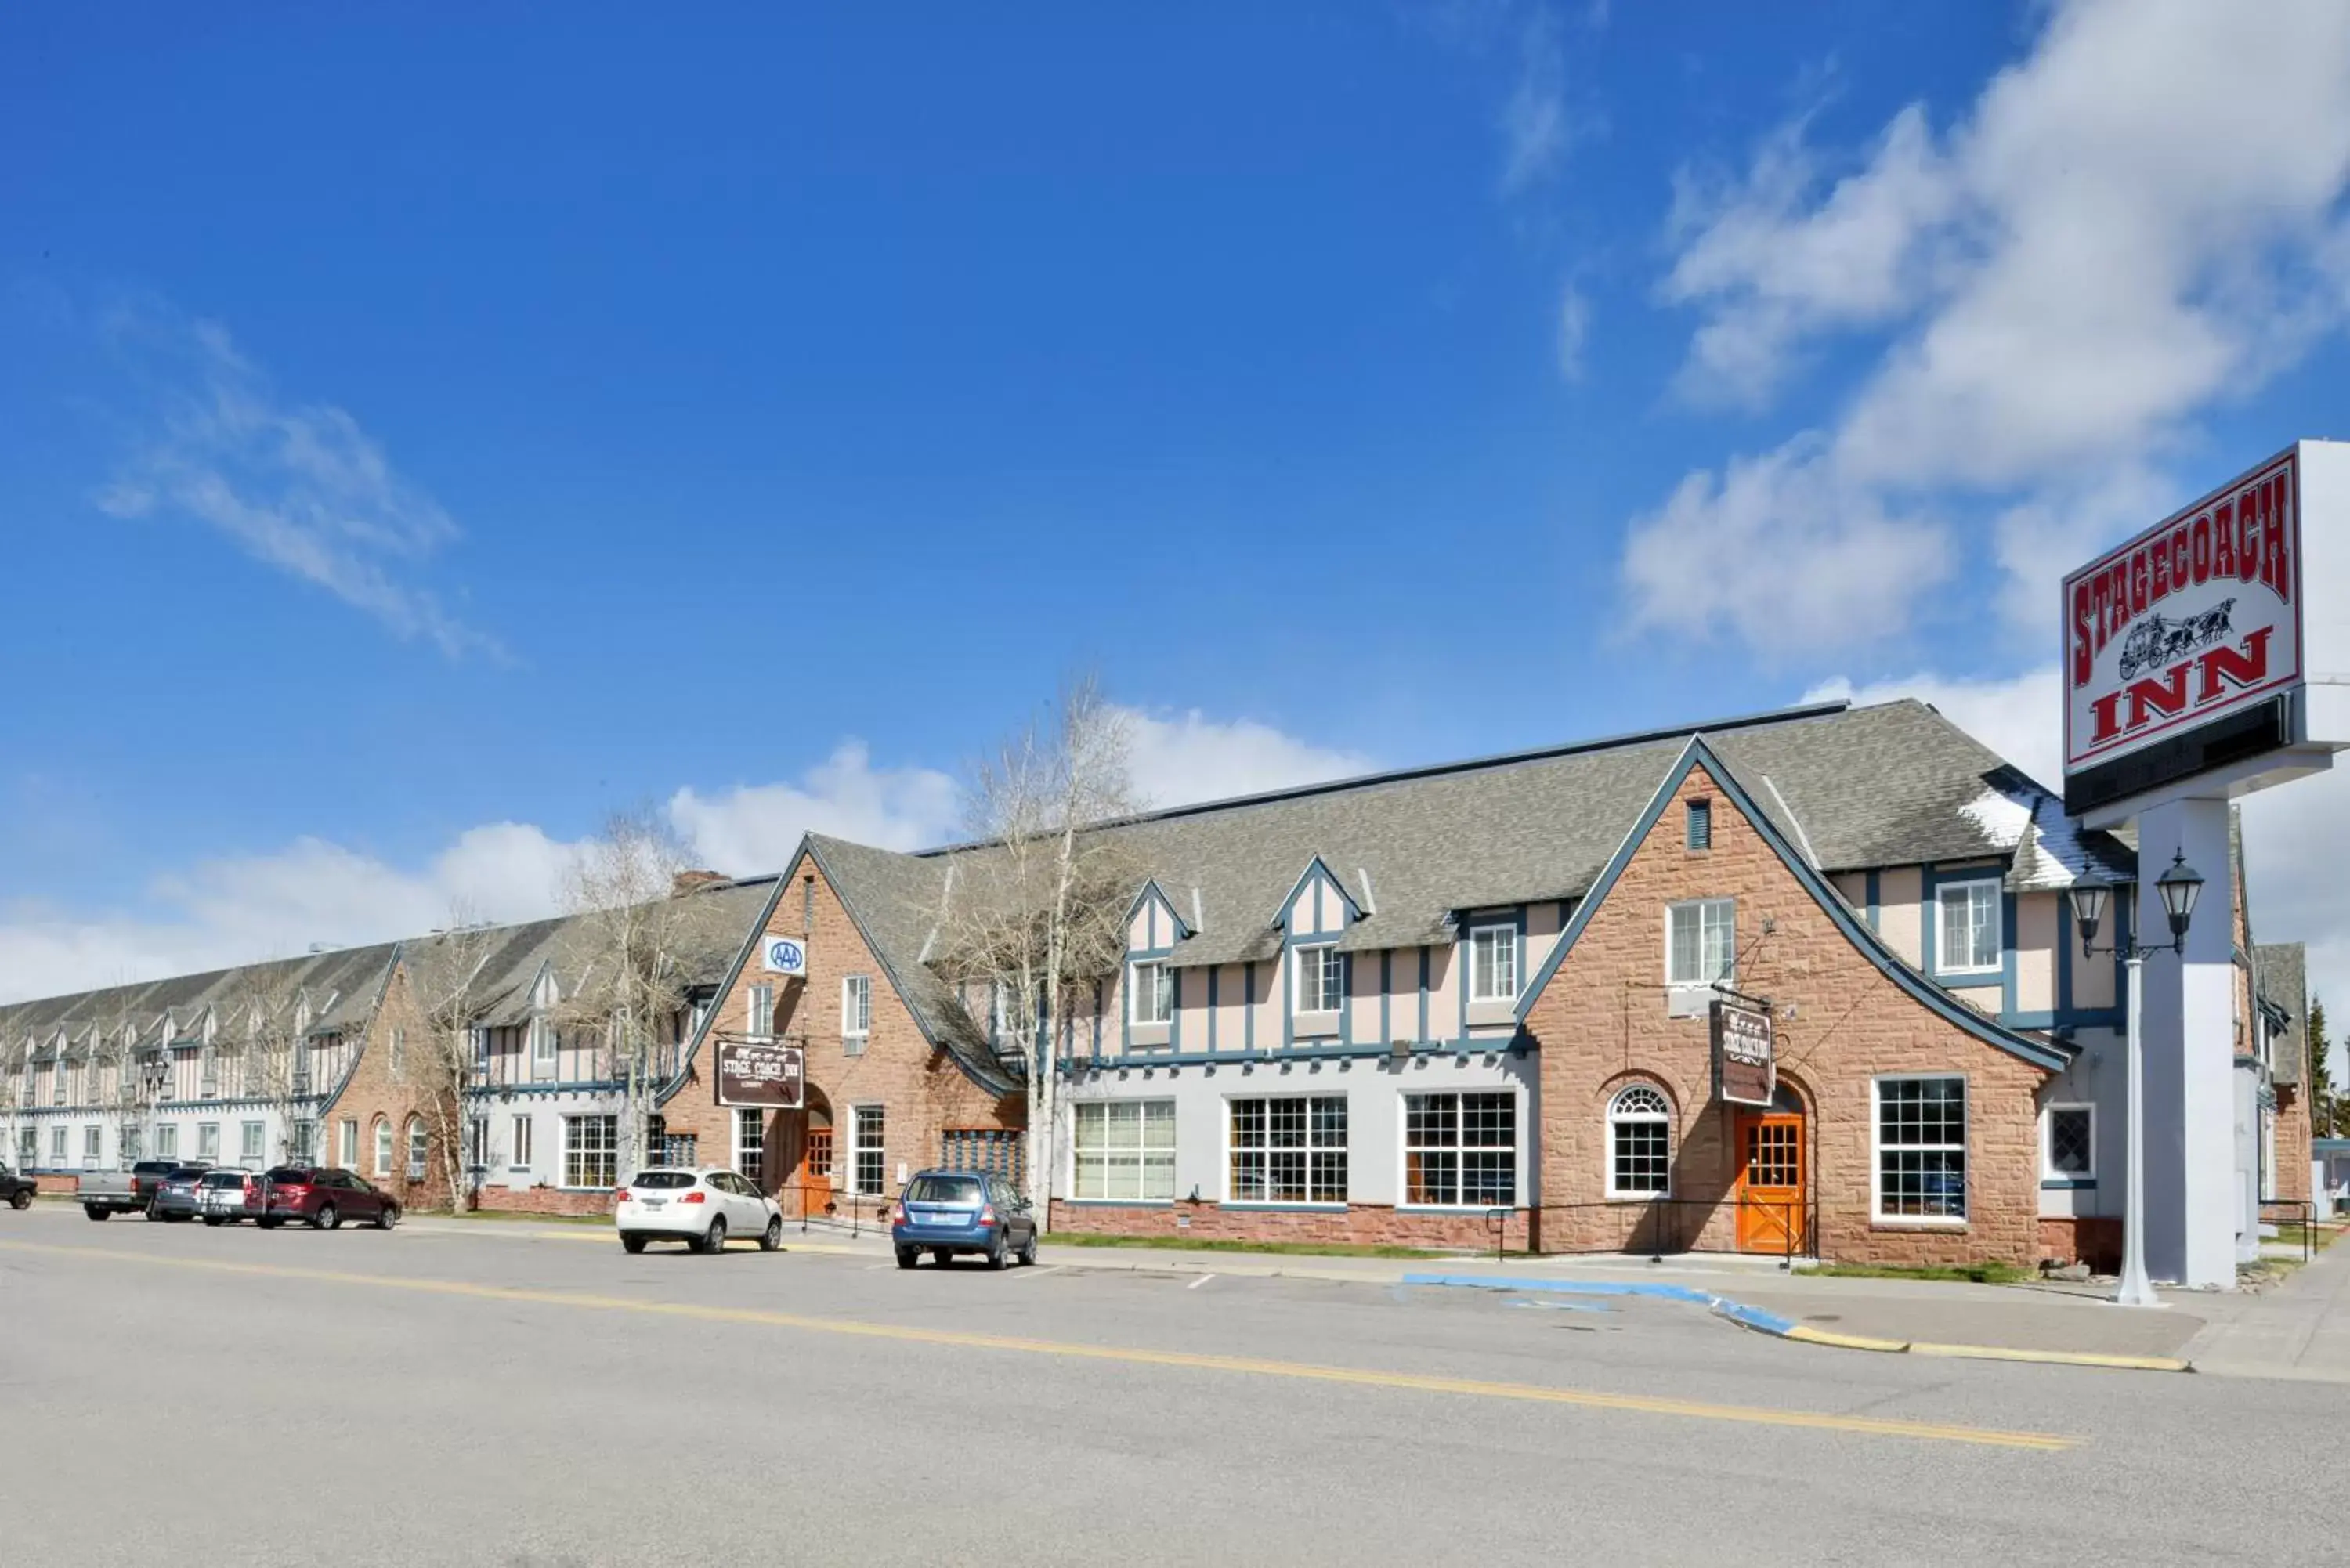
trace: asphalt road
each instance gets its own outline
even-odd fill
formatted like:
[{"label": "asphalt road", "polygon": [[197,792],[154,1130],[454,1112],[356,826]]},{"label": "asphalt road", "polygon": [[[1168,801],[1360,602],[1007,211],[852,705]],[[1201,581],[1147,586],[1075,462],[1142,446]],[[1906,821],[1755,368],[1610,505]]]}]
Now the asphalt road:
[{"label": "asphalt road", "polygon": [[606,1236],[534,1241],[510,1228],[320,1233],[88,1221],[47,1204],[0,1221],[0,1563],[2198,1563],[2343,1560],[2336,1496],[2349,1402],[2328,1386],[1874,1356],[1763,1339],[1687,1306],[1635,1301],[1537,1305],[1499,1294],[1283,1279],[894,1266],[816,1252],[624,1255]]}]

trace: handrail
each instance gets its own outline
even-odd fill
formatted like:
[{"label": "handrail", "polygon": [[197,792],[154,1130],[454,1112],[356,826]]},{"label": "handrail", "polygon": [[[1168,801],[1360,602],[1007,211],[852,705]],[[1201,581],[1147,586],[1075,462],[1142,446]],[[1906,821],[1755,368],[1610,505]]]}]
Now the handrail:
[{"label": "handrail", "polygon": [[2302,1243],[2302,1262],[2305,1264],[2314,1259],[2315,1225],[2314,1202],[2309,1199],[2264,1199],[2260,1200],[2261,1218],[2265,1219],[2267,1210],[2272,1208],[2298,1210]]},{"label": "handrail", "polygon": [[[1816,1208],[1808,1197],[1777,1201],[1731,1194],[1713,1199],[1634,1198],[1542,1206],[1544,1251],[1566,1254],[1646,1253],[1652,1262],[1694,1250],[1718,1215],[1730,1214],[1731,1241],[1735,1244],[1738,1217],[1751,1212],[1766,1220],[1782,1258],[1781,1268],[1791,1271],[1794,1259],[1807,1254],[1816,1230]],[[1548,1224],[1552,1216],[1615,1215],[1616,1223],[1598,1227],[1603,1233],[1612,1228],[1616,1241],[1588,1245],[1562,1245],[1564,1228]]]}]

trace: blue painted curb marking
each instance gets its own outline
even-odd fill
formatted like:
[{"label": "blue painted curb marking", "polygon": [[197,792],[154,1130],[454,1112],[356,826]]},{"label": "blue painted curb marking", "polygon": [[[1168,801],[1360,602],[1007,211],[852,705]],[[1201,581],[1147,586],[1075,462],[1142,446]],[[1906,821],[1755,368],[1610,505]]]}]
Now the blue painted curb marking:
[{"label": "blue painted curb marking", "polygon": [[1783,1337],[1796,1326],[1791,1319],[1692,1287],[1652,1282],[1617,1282],[1524,1278],[1502,1275],[1415,1273],[1403,1276],[1402,1285],[1474,1288],[1518,1293],[1548,1293],[1586,1295],[1646,1297],[1700,1305],[1745,1327]]}]

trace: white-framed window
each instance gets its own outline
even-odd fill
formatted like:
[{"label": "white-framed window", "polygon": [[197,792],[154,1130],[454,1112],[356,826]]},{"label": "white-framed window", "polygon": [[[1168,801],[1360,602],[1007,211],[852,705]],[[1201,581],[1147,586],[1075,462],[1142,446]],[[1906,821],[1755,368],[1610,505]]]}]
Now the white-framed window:
[{"label": "white-framed window", "polygon": [[762,982],[749,987],[748,997],[746,1033],[754,1038],[767,1038],[773,1035],[775,994],[774,984]]},{"label": "white-framed window", "polygon": [[1875,1081],[1875,1215],[1880,1221],[1953,1225],[1967,1218],[1966,1084],[1959,1075],[1882,1077]]},{"label": "white-framed window", "polygon": [[196,1158],[203,1160],[217,1162],[220,1150],[220,1125],[215,1122],[204,1122],[198,1125],[197,1133]]},{"label": "white-framed window", "polygon": [[244,1120],[240,1125],[240,1163],[253,1168],[265,1161],[266,1122],[259,1120]]},{"label": "white-framed window", "polygon": [[1235,1098],[1228,1103],[1229,1152],[1228,1202],[1344,1204],[1348,1194],[1347,1102],[1346,1096]]},{"label": "white-framed window", "polygon": [[159,1159],[177,1159],[178,1128],[176,1124],[160,1124],[156,1128],[155,1146],[155,1158]]},{"label": "white-framed window", "polygon": [[68,1129],[61,1125],[52,1128],[50,1165],[56,1168],[64,1168],[68,1161]]},{"label": "white-framed window", "polygon": [[843,977],[841,1008],[844,1047],[850,1054],[861,1051],[869,1034],[871,1015],[871,978],[864,974],[851,974]]},{"label": "white-framed window", "polygon": [[1293,949],[1293,968],[1295,978],[1295,1012],[1300,1014],[1335,1012],[1343,1006],[1345,992],[1345,959],[1334,944]]},{"label": "white-framed window", "polygon": [[611,1188],[617,1184],[618,1135],[619,1117],[611,1114],[565,1116],[563,1168],[564,1186],[575,1188]]},{"label": "white-framed window", "polygon": [[535,1079],[550,1079],[556,1075],[558,1037],[556,1029],[550,1021],[541,1017],[531,1020],[530,1027],[532,1073]]},{"label": "white-framed window", "polygon": [[527,1115],[514,1115],[510,1121],[509,1169],[528,1170],[533,1165],[533,1118]]},{"label": "white-framed window", "polygon": [[380,1116],[374,1123],[372,1131],[373,1151],[372,1174],[379,1178],[389,1177],[391,1166],[394,1137],[392,1127],[388,1119]]},{"label": "white-framed window", "polygon": [[95,1169],[100,1162],[102,1150],[102,1128],[97,1125],[84,1128],[82,1153],[82,1164],[85,1169]]},{"label": "white-framed window", "polygon": [[120,1166],[127,1168],[143,1158],[143,1142],[140,1127],[134,1122],[126,1125],[121,1128],[119,1138]]},{"label": "white-framed window", "polygon": [[862,1105],[853,1107],[851,1129],[853,1142],[850,1173],[854,1193],[871,1196],[884,1194],[887,1185],[885,1107],[879,1105]]},{"label": "white-framed window", "polygon": [[338,1163],[341,1168],[355,1170],[359,1168],[359,1124],[356,1118],[344,1118],[339,1122],[338,1130]]},{"label": "white-framed window", "polygon": [[1943,972],[1996,972],[2002,966],[2002,884],[1996,877],[1942,885],[1937,889],[1938,926],[1937,968]]},{"label": "white-framed window", "polygon": [[427,1125],[421,1116],[411,1116],[407,1123],[409,1179],[421,1179],[429,1157],[430,1142]]},{"label": "white-framed window", "polygon": [[767,1113],[764,1108],[743,1107],[735,1109],[733,1168],[755,1184],[764,1183],[764,1157]]},{"label": "white-framed window", "polygon": [[2095,1106],[2085,1104],[2052,1104],[2045,1107],[2043,1117],[2043,1179],[2093,1179],[2095,1176]]},{"label": "white-framed window", "polygon": [[1175,1102],[1167,1099],[1081,1102],[1074,1107],[1074,1196],[1081,1199],[1150,1201],[1171,1201],[1175,1193]]},{"label": "white-framed window", "polygon": [[307,1163],[315,1158],[317,1146],[317,1123],[310,1118],[300,1118],[293,1122],[291,1158],[296,1162]]},{"label": "white-framed window", "polygon": [[1471,1003],[1516,1002],[1518,992],[1520,935],[1513,924],[1474,927],[1470,931],[1470,982],[1469,1000]]},{"label": "white-framed window", "polygon": [[1128,991],[1130,1021],[1137,1025],[1159,1025],[1170,1023],[1174,1011],[1174,976],[1164,961],[1140,960],[1130,964]]},{"label": "white-framed window", "polygon": [[1643,1083],[1624,1087],[1612,1098],[1607,1110],[1608,1143],[1607,1197],[1638,1198],[1665,1196],[1669,1190],[1671,1114],[1669,1101],[1658,1088]]},{"label": "white-framed window", "polygon": [[484,1115],[469,1118],[467,1126],[466,1161],[470,1168],[484,1168],[488,1166],[491,1148],[490,1118]]},{"label": "white-framed window", "polygon": [[1732,898],[1713,898],[1671,904],[1667,909],[1667,985],[1677,987],[1693,987],[1731,981],[1735,974],[1735,904]]},{"label": "white-framed window", "polygon": [[1516,1206],[1516,1096],[1512,1091],[1414,1094],[1405,1096],[1405,1203],[1415,1205],[1491,1208]]}]

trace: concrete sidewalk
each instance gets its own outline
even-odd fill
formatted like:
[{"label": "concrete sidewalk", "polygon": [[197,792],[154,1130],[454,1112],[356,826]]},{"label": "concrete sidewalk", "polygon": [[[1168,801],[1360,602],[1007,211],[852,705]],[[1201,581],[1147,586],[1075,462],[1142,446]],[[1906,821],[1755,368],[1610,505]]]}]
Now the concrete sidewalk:
[{"label": "concrete sidewalk", "polygon": [[2350,1383],[2350,1240],[2337,1242],[2279,1284],[2263,1291],[2174,1298],[2200,1311],[2208,1321],[2183,1351],[2199,1371],[2234,1376]]}]

